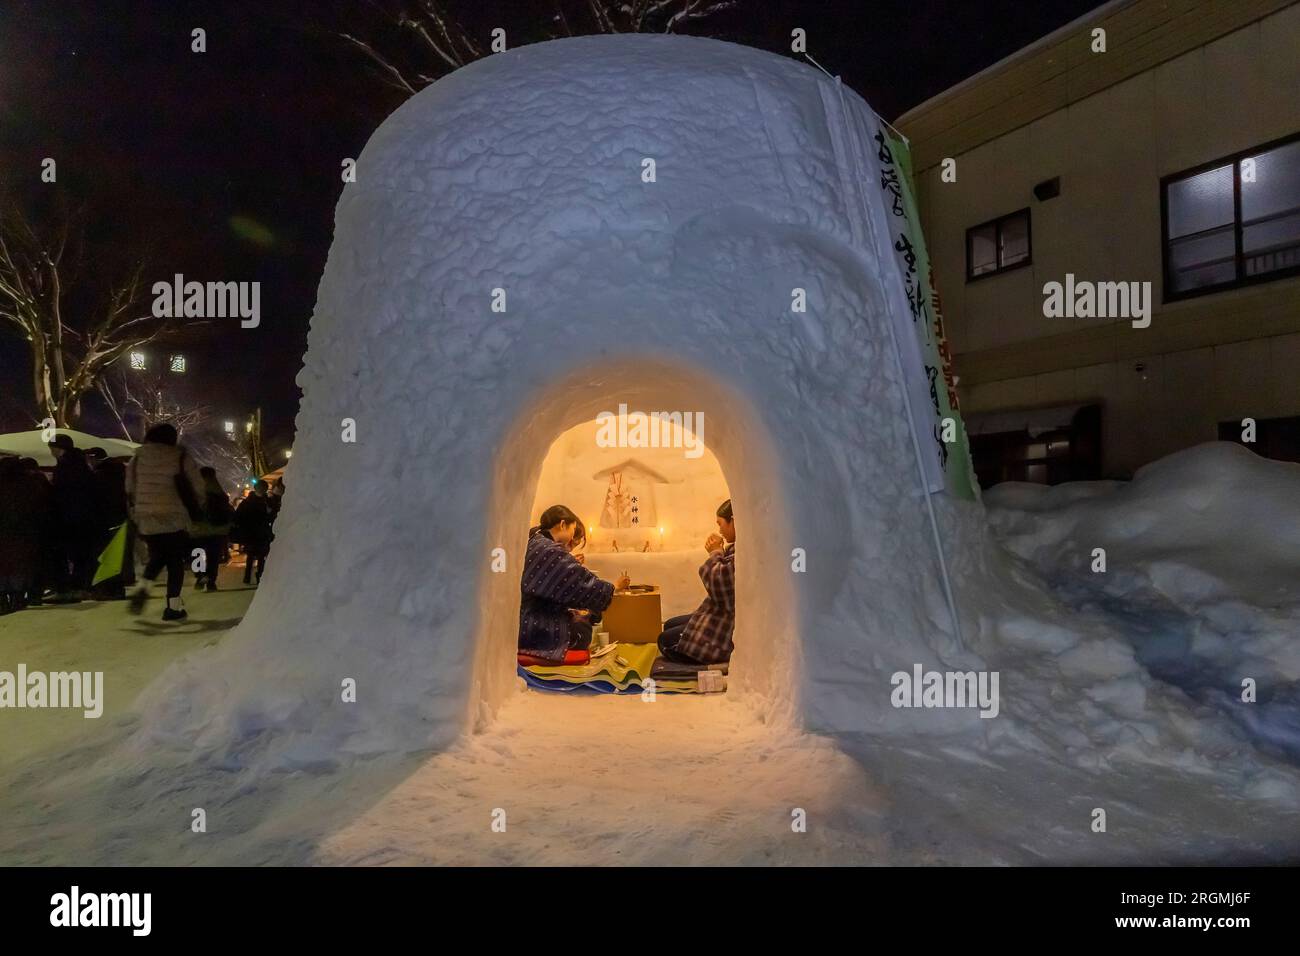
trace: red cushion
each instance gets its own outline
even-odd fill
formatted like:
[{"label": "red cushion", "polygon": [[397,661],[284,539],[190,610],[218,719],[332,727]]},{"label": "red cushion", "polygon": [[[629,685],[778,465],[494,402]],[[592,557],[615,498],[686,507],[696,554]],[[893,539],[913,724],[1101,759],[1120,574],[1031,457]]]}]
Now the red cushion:
[{"label": "red cushion", "polygon": [[538,657],[525,653],[519,653],[517,658],[519,665],[525,667],[540,666],[581,665],[590,662],[590,653],[586,650],[568,650],[562,662]]}]

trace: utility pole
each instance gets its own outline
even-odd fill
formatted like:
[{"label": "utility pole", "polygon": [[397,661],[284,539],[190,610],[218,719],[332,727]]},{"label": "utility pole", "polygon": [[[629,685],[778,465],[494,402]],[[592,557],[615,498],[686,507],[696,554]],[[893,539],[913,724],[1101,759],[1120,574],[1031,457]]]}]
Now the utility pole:
[{"label": "utility pole", "polygon": [[263,449],[262,436],[262,411],[259,406],[250,417],[246,425],[245,445],[251,471],[254,477],[259,477],[266,474],[269,470]]}]

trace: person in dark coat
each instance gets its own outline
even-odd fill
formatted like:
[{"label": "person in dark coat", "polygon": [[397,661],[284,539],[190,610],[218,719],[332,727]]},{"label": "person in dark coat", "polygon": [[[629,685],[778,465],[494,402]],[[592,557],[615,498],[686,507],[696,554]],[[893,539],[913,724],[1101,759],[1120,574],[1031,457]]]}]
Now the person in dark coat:
[{"label": "person in dark coat", "polygon": [[235,510],[231,531],[231,539],[241,544],[246,559],[243,582],[250,585],[254,565],[256,562],[256,581],[260,583],[271,543],[274,537],[271,527],[273,519],[267,493],[267,483],[261,479],[254,479],[251,492]]},{"label": "person in dark coat", "polygon": [[[570,649],[590,649],[593,630],[602,621],[602,613],[598,611],[570,608],[569,612],[573,623],[570,632]],[[586,542],[586,529],[580,520],[576,526],[572,538],[566,547],[577,562],[585,566],[585,555],[582,550]]]},{"label": "person in dark coat", "polygon": [[[579,649],[584,632],[570,612],[576,610],[603,612],[611,603],[616,587],[627,587],[630,583],[625,576],[615,584],[602,580],[588,570],[570,553],[569,546],[581,521],[569,508],[559,505],[547,509],[539,520],[539,525],[530,530],[521,580],[519,651],[544,660],[560,662],[568,649]],[[585,629],[586,641],[590,641],[590,626]]]},{"label": "person in dark coat", "polygon": [[96,544],[101,530],[96,516],[97,494],[94,476],[84,452],[76,448],[69,436],[58,433],[48,445],[56,459],[52,484],[58,523],[57,535],[61,553],[60,563],[61,579],[57,584],[61,600],[77,601],[88,597],[90,585],[96,566]]},{"label": "person in dark coat", "polygon": [[220,565],[227,560],[227,542],[234,514],[228,496],[220,484],[214,468],[206,466],[199,469],[204,483],[202,501],[205,519],[195,523],[191,533],[193,542],[204,550],[206,570],[195,575],[195,588],[205,587],[208,592],[218,591],[217,580]]},{"label": "person in dark coat", "polygon": [[128,512],[128,504],[126,486],[126,462],[120,458],[109,458],[101,454],[98,458],[94,473],[97,498],[98,518],[105,532],[117,527],[127,520]]},{"label": "person in dark coat", "polygon": [[50,532],[53,509],[52,490],[48,482],[37,472],[26,470],[18,457],[0,458],[0,551],[0,615],[20,610],[33,601],[40,603],[39,585],[42,569],[44,540]]},{"label": "person in dark coat", "polygon": [[278,517],[282,506],[285,489],[283,475],[274,479],[270,486],[268,493],[268,506],[271,516],[272,524]]},{"label": "person in dark coat", "polygon": [[29,605],[38,606],[44,603],[44,596],[47,590],[53,590],[62,579],[59,569],[62,558],[62,548],[58,538],[58,525],[51,480],[41,469],[36,459],[29,457],[19,458],[19,468],[31,496],[30,501],[36,502],[35,523],[39,529],[40,551],[36,571],[36,577],[25,603]]}]

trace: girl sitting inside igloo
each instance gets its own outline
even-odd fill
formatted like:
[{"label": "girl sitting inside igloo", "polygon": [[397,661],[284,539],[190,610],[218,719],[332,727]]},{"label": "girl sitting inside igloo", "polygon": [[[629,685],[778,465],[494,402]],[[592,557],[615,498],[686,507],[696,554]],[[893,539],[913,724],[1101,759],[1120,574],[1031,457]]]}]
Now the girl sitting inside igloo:
[{"label": "girl sitting inside igloo", "polygon": [[569,610],[604,611],[611,603],[615,589],[630,586],[626,575],[615,584],[602,580],[583,566],[571,553],[569,546],[582,527],[581,519],[565,506],[556,504],[542,512],[538,525],[530,530],[521,582],[519,653],[548,662],[563,663],[569,650],[585,650],[590,640],[590,627],[582,628]]}]

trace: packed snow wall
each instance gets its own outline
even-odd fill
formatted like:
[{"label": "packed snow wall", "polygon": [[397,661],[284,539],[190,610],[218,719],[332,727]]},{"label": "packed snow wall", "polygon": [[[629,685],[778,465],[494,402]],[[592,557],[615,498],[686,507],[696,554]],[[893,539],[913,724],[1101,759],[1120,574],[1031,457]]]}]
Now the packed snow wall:
[{"label": "packed snow wall", "polygon": [[[824,730],[887,730],[900,720],[889,704],[889,674],[954,651],[888,331],[890,263],[865,253],[851,217],[869,210],[837,151],[832,99],[864,123],[876,123],[862,102],[807,65],[737,45],[685,37],[603,36],[544,43],[488,57],[439,81],[398,109],[371,138],[337,207],[335,234],[311,326],[288,492],[263,588],[237,632],[184,681],[171,680],[150,728],[223,748],[276,731],[288,760],[324,761],[343,753],[438,746],[485,719],[517,685],[513,661],[520,566],[538,474],[549,446],[565,429],[617,408],[703,412],[707,439],[732,489],[738,528],[738,613],[731,693],[768,715]],[[939,498],[943,538],[960,575],[982,530],[980,508]],[[357,703],[339,701],[345,678],[356,680]],[[505,550],[507,572],[492,573],[492,551]],[[791,310],[795,289],[806,290],[807,312]],[[867,212],[870,230],[885,229],[878,213]]]}]

